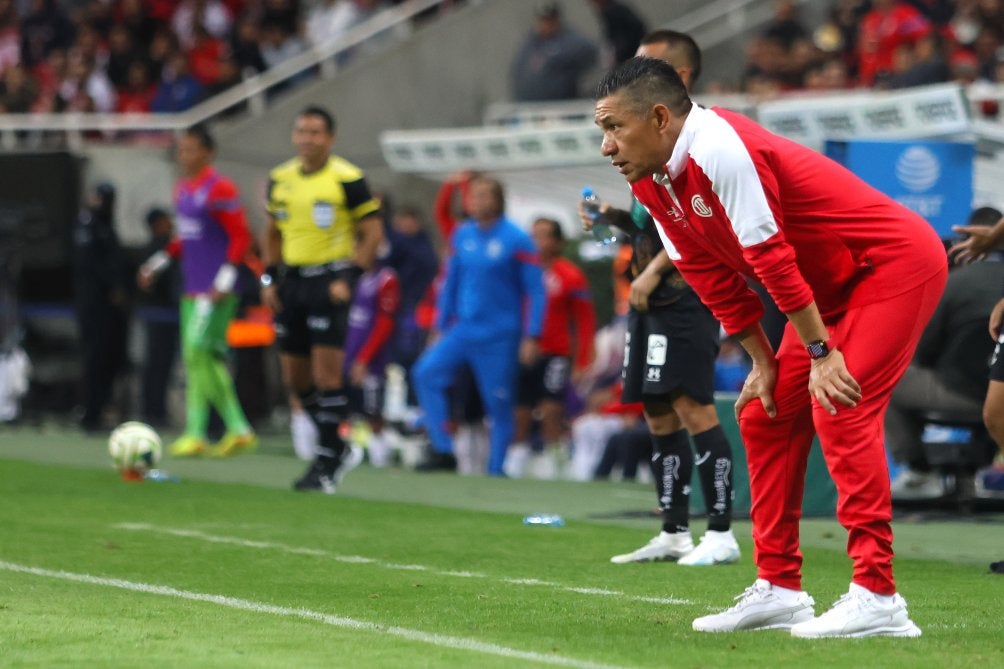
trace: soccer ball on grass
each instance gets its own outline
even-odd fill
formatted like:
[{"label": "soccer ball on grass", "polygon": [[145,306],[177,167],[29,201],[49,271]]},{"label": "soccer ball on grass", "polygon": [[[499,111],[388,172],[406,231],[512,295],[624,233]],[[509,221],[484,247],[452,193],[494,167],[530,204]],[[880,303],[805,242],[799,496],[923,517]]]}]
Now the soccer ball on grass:
[{"label": "soccer ball on grass", "polygon": [[136,421],[129,421],[115,428],[109,436],[108,447],[114,465],[126,480],[141,480],[146,472],[156,467],[160,460],[162,447],[161,439],[155,430],[147,424]]}]

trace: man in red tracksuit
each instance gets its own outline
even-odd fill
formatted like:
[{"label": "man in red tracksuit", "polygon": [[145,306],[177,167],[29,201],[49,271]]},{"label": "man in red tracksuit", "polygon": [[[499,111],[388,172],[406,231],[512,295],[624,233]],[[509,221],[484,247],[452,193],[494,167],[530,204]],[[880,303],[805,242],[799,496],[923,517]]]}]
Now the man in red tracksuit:
[{"label": "man in red tracksuit", "polygon": [[[658,223],[671,259],[729,334],[737,338],[753,359],[753,367],[736,404],[736,414],[748,454],[757,581],[726,612],[695,619],[694,630],[713,632],[782,627],[798,637],[867,636],[920,636],[893,581],[890,487],[883,444],[883,416],[895,384],[908,365],[919,338],[943,290],[947,274],[945,251],[931,226],[820,154],[771,133],[739,114],[694,106],[674,69],[655,59],[633,58],[612,71],[600,84],[594,119],[603,131],[602,151],[628,180],[634,193]],[[851,588],[828,612],[816,618],[812,598],[802,591],[798,533],[808,449],[817,432],[838,492],[837,518],[848,531],[848,552],[855,564]],[[757,277],[790,320],[776,355],[758,323],[763,307],[742,276]]]}]

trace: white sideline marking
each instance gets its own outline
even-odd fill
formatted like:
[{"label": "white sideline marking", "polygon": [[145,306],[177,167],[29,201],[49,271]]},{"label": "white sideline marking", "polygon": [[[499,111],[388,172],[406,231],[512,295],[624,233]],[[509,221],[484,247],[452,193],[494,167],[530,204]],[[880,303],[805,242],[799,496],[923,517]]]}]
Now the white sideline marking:
[{"label": "white sideline marking", "polygon": [[379,633],[438,646],[545,664],[586,669],[622,669],[621,667],[560,656],[520,650],[480,641],[363,621],[300,608],[290,608],[221,595],[194,592],[170,587],[58,570],[52,570],[0,561],[0,569],[13,572],[107,587],[194,601],[204,602],[239,610],[272,615],[305,619],[345,629]]},{"label": "white sideline marking", "polygon": [[[362,556],[348,556],[333,554],[323,550],[292,546],[280,543],[244,539],[230,536],[212,535],[199,531],[157,526],[146,523],[121,523],[111,526],[116,529],[157,533],[215,543],[235,545],[244,547],[277,550],[285,553],[328,557],[339,562],[355,564],[370,564],[387,569],[409,571],[421,571],[440,576],[493,579],[493,577],[480,573],[463,571],[444,571],[421,565],[414,565],[390,563]],[[694,603],[688,600],[670,597],[665,598],[628,595],[624,592],[604,589],[568,586],[559,583],[529,578],[511,578],[503,577],[496,580],[506,583],[527,586],[542,586],[579,594],[618,597],[646,603],[678,605]]]}]

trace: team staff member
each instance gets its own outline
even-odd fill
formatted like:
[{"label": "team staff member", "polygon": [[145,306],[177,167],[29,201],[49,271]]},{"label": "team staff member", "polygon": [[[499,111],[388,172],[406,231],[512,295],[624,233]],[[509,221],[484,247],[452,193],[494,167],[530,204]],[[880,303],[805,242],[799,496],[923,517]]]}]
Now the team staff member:
[{"label": "team staff member", "polygon": [[[720,326],[673,265],[661,243],[654,221],[636,200],[629,212],[608,208],[601,214],[603,221],[624,230],[632,240],[630,303],[624,362],[624,402],[642,402],[653,449],[651,464],[663,529],[645,545],[629,553],[614,555],[610,561],[619,564],[677,559],[681,565],[696,566],[733,563],[740,558],[740,549],[731,529],[733,495],[731,447],[718,419],[713,392]],[[637,54],[660,59],[673,66],[689,91],[701,72],[701,51],[687,34],[661,29],[645,36]],[[695,550],[689,527],[690,481],[696,463],[708,514],[707,530]],[[584,226],[591,226],[590,218],[580,211]],[[692,438],[699,456],[696,460],[688,436]]]},{"label": "team staff member", "polygon": [[183,289],[181,304],[181,335],[182,355],[187,377],[185,434],[171,445],[171,453],[177,456],[197,456],[208,452],[207,433],[210,404],[216,409],[225,424],[226,432],[212,454],[228,456],[255,448],[257,441],[241,406],[224,358],[228,350],[226,331],[237,310],[238,265],[242,263],[250,245],[251,238],[236,186],[211,166],[216,143],[205,127],[195,126],[182,133],[177,146],[177,160],[182,176],[176,186],[174,196],[177,235],[164,252],[155,253],[141,268],[139,280],[143,287],[151,285],[155,275],[167,266],[170,257],[180,258]]},{"label": "team staff member", "polygon": [[317,490],[331,495],[345,473],[360,463],[362,453],[357,449],[349,449],[339,434],[339,426],[346,416],[348,402],[343,380],[348,313],[355,284],[364,271],[373,265],[383,234],[378,202],[372,197],[361,170],[339,157],[330,155],[336,138],[334,117],[322,107],[310,106],[299,113],[295,120],[291,139],[299,155],[271,170],[268,194],[268,219],[262,248],[267,270],[263,276],[262,301],[274,311],[283,380],[319,430],[315,459],[303,476],[293,484],[296,490]]},{"label": "team staff member", "polygon": [[[869,636],[873,635],[920,636],[893,579],[890,487],[882,435],[882,420],[893,388],[905,369],[944,288],[948,268],[941,241],[926,222],[816,152],[772,134],[737,113],[694,106],[676,70],[658,59],[633,58],[606,76],[599,87],[594,119],[603,131],[602,152],[627,179],[635,195],[657,221],[672,260],[729,334],[736,336],[752,357],[753,365],[735,408],[748,454],[757,581],[726,612],[694,620],[695,630],[721,632],[742,629],[787,628],[798,637]],[[855,564],[850,591],[823,615],[815,619],[812,599],[802,590],[798,532],[808,451],[816,431],[839,495],[837,517],[848,531],[848,551]],[[764,309],[742,276],[755,274],[790,320],[776,357],[758,321]]]},{"label": "team staff member", "polygon": [[469,217],[457,227],[452,239],[444,283],[438,297],[436,331],[442,335],[418,360],[412,374],[431,445],[437,454],[453,453],[453,442],[447,430],[449,407],[446,394],[458,371],[465,363],[471,368],[491,423],[489,454],[487,474],[501,477],[506,452],[513,435],[513,415],[517,363],[530,364],[537,358],[545,298],[540,268],[531,238],[504,215],[505,203],[503,188],[499,181],[481,176],[471,180],[465,204]]},{"label": "team staff member", "polygon": [[546,218],[539,218],[534,222],[531,233],[538,252],[543,275],[546,303],[539,347],[540,357],[531,365],[521,365],[519,369],[517,403],[515,418],[516,440],[509,450],[505,466],[507,475],[519,479],[530,455],[529,439],[534,408],[540,408],[540,437],[548,454],[560,462],[567,459],[567,446],[562,440],[565,397],[573,375],[573,352],[575,374],[582,373],[592,362],[596,320],[587,280],[581,269],[562,255],[565,238],[559,222]]}]

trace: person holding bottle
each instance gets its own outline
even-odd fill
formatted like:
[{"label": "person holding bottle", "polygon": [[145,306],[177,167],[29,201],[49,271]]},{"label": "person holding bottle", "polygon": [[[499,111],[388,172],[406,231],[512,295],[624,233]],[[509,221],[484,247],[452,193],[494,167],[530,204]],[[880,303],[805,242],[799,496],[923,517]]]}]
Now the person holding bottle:
[{"label": "person holding bottle", "polygon": [[[610,558],[616,564],[672,560],[691,567],[737,562],[741,551],[731,529],[733,460],[730,443],[720,424],[714,404],[714,374],[719,345],[719,324],[670,261],[650,214],[635,200],[629,212],[603,205],[595,218],[587,212],[588,201],[579,206],[583,227],[610,226],[624,231],[632,241],[630,308],[625,342],[623,403],[642,402],[653,448],[652,469],[662,521],[661,532],[639,549]],[[661,29],[645,36],[637,53],[660,59],[675,67],[689,89],[700,74],[701,52],[689,35]],[[708,528],[695,549],[689,527],[690,481],[696,463],[708,514]],[[691,439],[699,455],[695,462]]]}]

